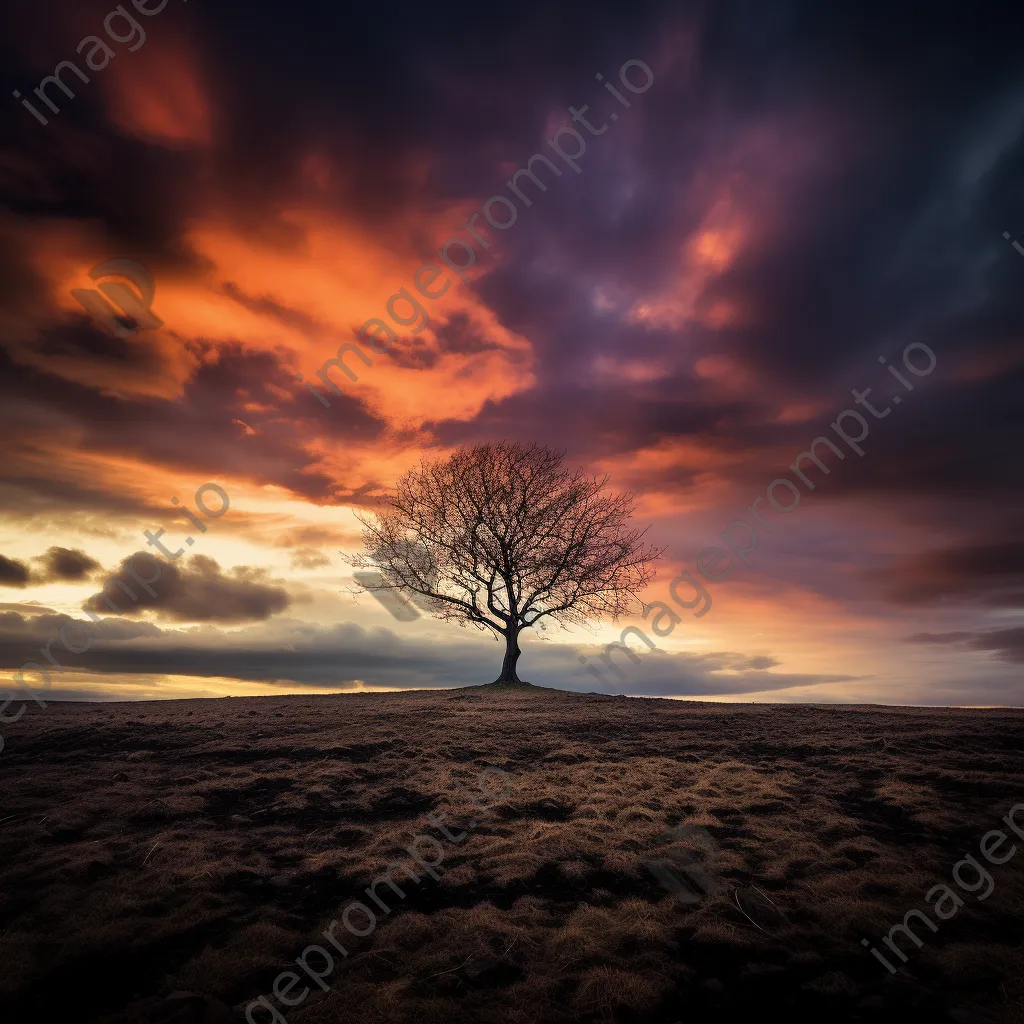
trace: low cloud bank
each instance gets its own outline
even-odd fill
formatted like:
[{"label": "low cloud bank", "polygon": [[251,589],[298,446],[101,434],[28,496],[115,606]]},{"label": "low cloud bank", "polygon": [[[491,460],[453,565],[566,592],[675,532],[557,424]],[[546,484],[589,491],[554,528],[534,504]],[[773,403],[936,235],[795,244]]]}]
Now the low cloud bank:
[{"label": "low cloud bank", "polygon": [[[235,678],[244,681],[338,688],[361,685],[372,688],[442,688],[473,685],[490,681],[501,656],[497,644],[402,637],[385,628],[368,629],[348,622],[325,627],[286,617],[232,631],[209,625],[172,630],[149,622],[110,618],[91,624],[46,610],[37,616],[13,610],[0,612],[0,668],[14,669],[23,662],[26,649],[36,649],[69,621],[90,627],[97,640],[84,654],[60,652],[64,670],[108,676],[170,675]],[[703,696],[754,693],[847,680],[854,677],[775,673],[764,668],[771,660],[724,652],[699,655],[655,653],[633,680],[597,692],[660,696]],[[524,645],[525,674],[536,684],[593,693],[595,682],[579,669],[576,647],[540,641]],[[73,682],[77,696],[84,689],[80,678]],[[59,695],[56,677],[51,697]]]}]

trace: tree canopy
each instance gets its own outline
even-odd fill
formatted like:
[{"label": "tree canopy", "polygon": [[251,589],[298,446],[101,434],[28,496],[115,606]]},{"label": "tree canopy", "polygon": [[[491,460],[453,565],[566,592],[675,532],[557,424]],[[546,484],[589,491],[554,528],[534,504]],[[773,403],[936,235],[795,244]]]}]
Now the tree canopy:
[{"label": "tree canopy", "polygon": [[632,494],[608,492],[608,479],[563,467],[563,454],[542,445],[501,442],[459,448],[447,459],[424,463],[406,473],[372,518],[362,517],[365,551],[355,564],[376,569],[381,576],[376,588],[400,590],[442,619],[472,624],[506,641],[506,654],[497,683],[519,682],[516,666],[520,653],[518,635],[546,617],[566,625],[606,617],[614,620],[629,612],[655,574],[653,562],[662,552],[642,542],[646,531],[629,525],[635,507]]}]

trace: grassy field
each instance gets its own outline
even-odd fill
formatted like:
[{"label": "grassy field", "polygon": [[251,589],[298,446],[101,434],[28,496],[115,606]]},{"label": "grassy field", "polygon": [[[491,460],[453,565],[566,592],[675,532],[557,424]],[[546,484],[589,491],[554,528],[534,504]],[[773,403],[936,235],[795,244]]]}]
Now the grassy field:
[{"label": "grassy field", "polygon": [[[915,927],[924,945],[900,941],[909,959],[892,975],[860,942],[881,940],[937,884],[953,885],[950,872],[1024,795],[1024,711],[720,704],[583,695],[540,689],[471,688],[448,691],[32,707],[7,737],[0,833],[4,881],[0,902],[0,1012],[11,1022],[243,1021],[246,1006],[271,988],[353,899],[368,902],[365,891],[439,811],[448,829],[467,833],[458,843],[445,841],[437,875],[406,886],[366,938],[335,932],[347,950],[321,988],[303,973],[308,998],[281,1011],[291,1024],[470,1024],[602,1021],[660,1024],[693,1020],[932,1020],[1024,1022],[1024,851],[991,872],[994,887],[986,900],[957,889],[964,905],[935,932]],[[690,904],[672,896],[644,864],[666,855],[662,833],[683,823],[704,828],[720,849],[710,866],[723,890]],[[506,771],[511,792],[482,811],[471,802],[479,774],[489,765]],[[766,894],[779,913],[752,911],[751,886]],[[167,1000],[177,990],[206,998]]]}]

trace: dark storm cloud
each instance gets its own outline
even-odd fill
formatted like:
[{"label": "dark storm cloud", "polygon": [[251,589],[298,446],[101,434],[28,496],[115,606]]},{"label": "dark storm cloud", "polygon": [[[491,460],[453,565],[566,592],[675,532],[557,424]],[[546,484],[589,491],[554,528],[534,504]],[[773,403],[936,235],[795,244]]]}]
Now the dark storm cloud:
[{"label": "dark storm cloud", "polygon": [[126,338],[117,337],[101,329],[84,314],[76,314],[70,314],[65,322],[52,327],[45,328],[39,332],[37,352],[44,357],[57,356],[70,357],[84,365],[102,365],[144,371],[157,375],[170,369],[157,348],[146,342],[145,337],[130,336]]},{"label": "dark storm cloud", "polygon": [[[6,183],[18,212],[71,217],[104,224],[112,249],[157,255],[155,271],[190,266],[195,258],[182,242],[186,224],[211,194],[219,196],[218,212],[237,226],[282,245],[301,245],[302,238],[276,214],[295,194],[311,144],[347,171],[322,190],[325,201],[345,207],[376,232],[401,219],[411,200],[426,195],[464,195],[477,185],[472,179],[499,176],[483,149],[494,140],[534,136],[544,117],[538,95],[567,96],[570,84],[592,79],[594,67],[625,59],[621,49],[659,19],[658,9],[632,11],[629,26],[616,13],[574,3],[554,12],[539,4],[520,12],[525,23],[516,26],[501,11],[470,5],[442,17],[422,7],[351,9],[316,0],[283,27],[280,10],[269,4],[230,4],[219,10],[172,5],[152,27],[151,41],[137,59],[145,61],[164,35],[182,36],[199,65],[221,127],[208,150],[150,145],[110,129],[99,89],[87,89],[44,129],[13,100],[7,111],[20,160]],[[61,56],[49,17],[28,8],[4,15],[6,25],[17,17],[16,29],[1,34],[6,95],[49,72]],[[438,170],[428,183],[417,182],[406,172],[412,157],[427,150],[439,153]],[[239,24],[245,25],[245,45],[238,45]],[[394,67],[395,52],[404,52],[400,67]]]},{"label": "dark storm cloud", "polygon": [[458,354],[477,354],[485,351],[501,349],[499,345],[481,336],[465,314],[457,313],[446,323],[438,328],[437,336],[443,351]]},{"label": "dark storm cloud", "polygon": [[891,581],[886,593],[892,601],[909,604],[923,604],[954,600],[961,601],[976,601],[995,606],[1024,606],[1024,543],[1016,540],[998,543],[984,543],[927,552],[901,560],[873,574]]},{"label": "dark storm cloud", "polygon": [[422,345],[418,344],[415,339],[408,337],[400,337],[398,341],[387,350],[387,357],[390,362],[397,366],[408,369],[429,369],[435,366],[439,359],[439,353]]},{"label": "dark storm cloud", "polygon": [[135,496],[112,491],[99,484],[90,487],[85,483],[72,483],[60,480],[48,480],[27,471],[0,481],[0,506],[9,522],[38,521],[44,519],[51,523],[64,521],[78,529],[89,529],[96,534],[117,537],[116,531],[104,527],[110,513],[137,513],[146,509]]},{"label": "dark storm cloud", "polygon": [[44,555],[35,559],[36,565],[33,571],[33,582],[43,583],[58,581],[67,581],[76,582],[85,580],[101,568],[101,564],[81,549],[71,549],[58,546],[51,546]]},{"label": "dark storm cloud", "polygon": [[104,596],[94,595],[81,606],[98,614],[138,615],[154,610],[159,617],[174,621],[205,622],[240,622],[266,619],[288,607],[290,598],[286,590],[271,580],[265,571],[242,566],[234,568],[229,574],[223,573],[218,563],[208,556],[195,555],[186,563],[163,561],[143,551],[124,559],[111,575],[123,581],[124,587],[112,581],[104,588]]},{"label": "dark storm cloud", "polygon": [[[538,148],[551,110],[591,101],[599,115],[612,102],[594,81],[595,70],[610,72],[631,55],[651,58],[678,33],[677,60],[633,115],[643,127],[638,144],[607,135],[593,141],[585,174],[535,212],[563,238],[560,256],[638,283],[669,277],[680,228],[697,223],[698,207],[678,200],[681,185],[699,183],[707,160],[722,162],[724,170],[757,171],[759,155],[743,138],[779,111],[793,114],[789,130],[800,137],[823,133],[839,152],[790,213],[791,229],[719,287],[749,290],[773,312],[771,347],[762,334],[737,334],[733,341],[777,372],[781,359],[789,377],[820,362],[822,339],[829,338],[828,359],[860,346],[863,336],[889,321],[890,305],[861,300],[898,297],[904,283],[871,258],[881,249],[897,258],[900,244],[957,184],[948,180],[950,154],[982,110],[1004,95],[1017,53],[1008,36],[1005,10],[935,11],[926,21],[868,3],[823,9],[809,0],[771,5],[748,3],[637,3],[625,11],[579,3],[519,5],[516,20],[483,5],[449,5],[447,17],[414,5],[353,11],[314,1],[282,36],[279,11],[271,5],[227,3],[201,13],[180,7],[174,10],[203,66],[225,130],[209,154],[170,153],[109,133],[110,166],[61,202],[62,212],[98,219],[137,250],[188,253],[177,242],[205,182],[227,197],[226,215],[269,235],[281,225],[258,223],[295,189],[310,139],[348,171],[326,189],[329,201],[351,209],[375,230],[400,217],[414,198],[487,196],[503,186],[499,160],[520,160]],[[80,178],[81,149],[70,148],[18,178],[35,199],[24,208],[46,211],[33,182],[40,176],[63,198],[72,169]],[[924,301],[933,271],[952,279],[956,269],[933,258],[911,278],[914,308]],[[99,110],[87,100],[67,111],[68,123],[87,122],[90,132],[104,133]],[[13,103],[21,140],[38,153],[39,126]],[[434,153],[432,170],[425,182],[406,173],[410,154]],[[846,284],[848,318],[834,315],[840,279]],[[628,202],[617,198],[631,177],[643,180]],[[695,60],[687,60],[685,32],[695,36]],[[245,46],[234,45],[240,18],[246,25]],[[809,110],[824,116],[801,123],[795,116]],[[402,50],[401,66],[380,74]]]},{"label": "dark storm cloud", "polygon": [[288,326],[310,331],[321,329],[324,326],[300,310],[285,306],[266,296],[255,297],[248,295],[232,282],[225,282],[223,289],[224,293],[247,309],[259,315],[267,315]]},{"label": "dark storm cloud", "polygon": [[33,559],[33,565],[0,555],[0,587],[26,587],[30,584],[53,583],[57,581],[76,582],[88,579],[90,574],[100,567],[97,561],[78,548],[51,547],[45,554]]},{"label": "dark storm cloud", "polygon": [[[142,460],[209,477],[225,472],[284,487],[309,498],[322,499],[334,493],[336,486],[330,477],[318,469],[312,456],[305,450],[303,421],[311,406],[291,387],[291,376],[276,354],[247,351],[237,344],[206,350],[180,401],[151,396],[116,397],[106,388],[95,388],[14,363],[0,351],[0,421],[9,437],[24,437],[27,442],[41,423],[74,421],[82,448],[106,455],[133,455]],[[324,431],[340,442],[346,436],[372,437],[382,425],[365,411],[358,399],[345,394],[323,419]],[[23,501],[9,490],[31,491],[34,503],[61,505],[69,499],[65,491],[75,487],[45,475],[13,472],[5,480],[11,514],[17,516]],[[99,508],[140,510],[138,504],[101,486],[93,490],[77,485],[85,494],[85,504]]]},{"label": "dark storm cloud", "polygon": [[[721,4],[703,23],[698,62],[685,84],[662,78],[643,99],[639,145],[608,135],[591,141],[582,175],[534,211],[509,246],[514,255],[479,286],[506,324],[530,337],[540,357],[537,389],[488,406],[474,424],[441,424],[446,441],[531,432],[533,436],[557,435],[580,458],[713,433],[716,446],[751,457],[736,473],[755,479],[767,445],[806,446],[811,428],[772,422],[785,401],[819,401],[836,412],[852,404],[850,387],[874,386],[884,399],[901,389],[875,362],[881,354],[898,366],[903,345],[918,338],[934,345],[941,367],[918,406],[873,426],[877,456],[828,482],[834,494],[979,492],[1004,501],[1021,487],[1008,473],[1022,436],[1020,335],[1024,322],[1024,265],[1001,237],[1003,221],[1024,218],[1020,173],[1024,168],[1024,119],[1012,116],[1024,94],[1024,75],[998,21],[946,11],[926,25],[891,8],[847,4],[811,19],[806,4],[773,4],[771,14],[740,4]],[[596,283],[615,282],[627,306],[654,283],[668,286],[678,274],[678,242],[696,229],[713,191],[702,178],[736,181],[736,205],[752,221],[754,241],[741,248],[736,262],[708,285],[703,303],[729,299],[751,314],[751,323],[716,328],[694,323],[682,330],[625,326],[586,302]],[[595,354],[653,356],[682,352],[687,361],[656,382],[580,383]],[[695,358],[711,352],[733,355],[756,373],[758,388],[734,399],[712,398],[688,370]],[[1001,374],[949,377],[949,372],[1017,352],[1017,364]],[[950,45],[967,34],[973,47]],[[544,253],[543,274],[532,257]]]},{"label": "dark storm cloud", "polygon": [[980,632],[958,631],[937,634],[929,633],[915,634],[906,638],[906,642],[920,644],[928,644],[954,646],[964,650],[995,653],[1001,660],[1013,663],[1024,662],[1024,626],[1005,629]]},{"label": "dark storm cloud", "polygon": [[29,581],[29,571],[27,566],[22,562],[0,555],[0,586],[25,587]]}]

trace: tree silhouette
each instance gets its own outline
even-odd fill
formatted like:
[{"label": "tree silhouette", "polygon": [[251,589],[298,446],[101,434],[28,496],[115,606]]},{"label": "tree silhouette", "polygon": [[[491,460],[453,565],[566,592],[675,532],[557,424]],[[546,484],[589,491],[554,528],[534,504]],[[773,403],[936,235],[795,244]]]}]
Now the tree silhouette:
[{"label": "tree silhouette", "polygon": [[439,618],[472,624],[505,640],[506,650],[497,683],[518,683],[519,635],[546,617],[566,625],[606,616],[614,620],[627,613],[655,574],[652,563],[662,552],[641,542],[646,531],[627,526],[635,507],[632,494],[606,492],[607,478],[590,477],[581,469],[571,472],[562,466],[563,454],[542,445],[505,442],[460,448],[446,460],[424,463],[405,474],[371,519],[361,517],[365,550],[354,564],[376,570],[380,577],[367,589],[402,591]]}]

